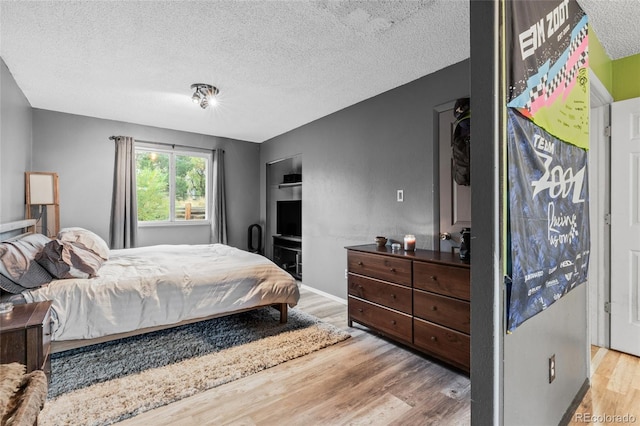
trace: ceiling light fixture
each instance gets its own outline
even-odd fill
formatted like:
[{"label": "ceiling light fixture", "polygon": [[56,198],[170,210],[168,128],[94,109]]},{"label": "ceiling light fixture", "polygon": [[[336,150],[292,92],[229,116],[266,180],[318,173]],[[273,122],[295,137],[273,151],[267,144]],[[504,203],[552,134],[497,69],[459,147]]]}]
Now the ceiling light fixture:
[{"label": "ceiling light fixture", "polygon": [[206,109],[209,105],[213,106],[217,105],[218,101],[216,97],[219,93],[219,89],[211,85],[207,84],[200,83],[196,83],[191,85],[191,89],[195,90],[193,95],[191,99],[194,103],[199,104],[202,109]]}]

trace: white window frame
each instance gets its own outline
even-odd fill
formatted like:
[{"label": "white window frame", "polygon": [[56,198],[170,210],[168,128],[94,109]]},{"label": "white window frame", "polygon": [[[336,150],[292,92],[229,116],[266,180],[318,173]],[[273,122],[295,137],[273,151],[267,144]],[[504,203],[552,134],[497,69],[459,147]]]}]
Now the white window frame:
[{"label": "white window frame", "polygon": [[[212,191],[211,171],[213,166],[213,155],[211,151],[205,150],[199,150],[195,148],[179,147],[172,145],[136,142],[134,155],[137,156],[138,152],[155,152],[169,155],[169,219],[161,221],[137,221],[138,227],[188,226],[195,225],[211,225],[211,220],[210,203]],[[206,158],[206,184],[205,219],[189,220],[176,220],[175,215],[175,171],[176,155]],[[136,192],[137,190],[137,181],[136,183]]]}]

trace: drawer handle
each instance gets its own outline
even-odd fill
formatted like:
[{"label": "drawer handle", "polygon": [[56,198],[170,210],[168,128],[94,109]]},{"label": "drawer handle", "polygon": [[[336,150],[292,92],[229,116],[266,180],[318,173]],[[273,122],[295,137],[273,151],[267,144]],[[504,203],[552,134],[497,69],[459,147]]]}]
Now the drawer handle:
[{"label": "drawer handle", "polygon": [[396,270],[397,269],[393,268],[388,269],[392,272],[396,272]]},{"label": "drawer handle", "polygon": [[396,321],[394,320],[392,320],[391,323],[392,325],[396,325]]},{"label": "drawer handle", "polygon": [[435,336],[431,336],[431,341],[435,342],[437,341],[437,337]]},{"label": "drawer handle", "polygon": [[436,311],[437,309],[437,305],[436,307],[435,305],[431,307],[432,312],[433,311]]},{"label": "drawer handle", "polygon": [[395,294],[391,294],[391,298],[396,299],[396,295]]},{"label": "drawer handle", "polygon": [[363,262],[362,261],[358,261],[357,264],[357,265],[362,266],[363,264]]},{"label": "drawer handle", "polygon": [[363,288],[363,286],[362,285],[358,285],[358,287],[361,291]]},{"label": "drawer handle", "polygon": [[362,308],[358,308],[358,312],[363,313],[363,309]]},{"label": "drawer handle", "polygon": [[436,281],[437,281],[437,276],[433,275],[430,276],[431,280]]}]

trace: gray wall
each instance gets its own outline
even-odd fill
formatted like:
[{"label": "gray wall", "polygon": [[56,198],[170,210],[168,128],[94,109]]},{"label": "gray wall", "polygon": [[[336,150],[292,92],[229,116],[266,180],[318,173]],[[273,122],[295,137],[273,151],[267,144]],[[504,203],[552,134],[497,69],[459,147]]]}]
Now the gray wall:
[{"label": "gray wall", "polygon": [[[263,143],[260,150],[261,190],[261,215],[263,223],[266,216],[266,163],[301,153],[303,168],[303,282],[309,286],[341,298],[346,298],[346,282],[344,276],[346,265],[345,246],[372,243],[377,234],[400,240],[407,233],[415,234],[419,248],[433,248],[438,219],[436,167],[434,107],[469,95],[469,61],[464,61],[335,113]],[[404,203],[396,202],[396,189],[404,189]]]},{"label": "gray wall", "polygon": [[[504,425],[544,425],[558,424],[583,384],[589,377],[589,343],[587,331],[587,284],[583,284],[570,292],[543,312],[526,321],[510,335],[504,336]],[[556,363],[556,378],[552,384],[548,383],[548,358],[554,354]]]},{"label": "gray wall", "polygon": [[4,61],[0,57],[0,223],[25,219],[25,172],[30,170],[32,143],[32,110],[30,105],[23,93],[16,83]]},{"label": "gray wall", "polygon": [[[225,163],[229,244],[241,248],[247,248],[247,227],[259,220],[259,144],[133,124],[50,111],[33,109],[33,170],[55,172],[59,174],[61,227],[78,226],[93,230],[108,241],[110,211],[112,194],[114,166],[114,142],[107,139],[113,135],[127,135],[143,141],[169,143],[211,149],[220,148],[225,150]],[[182,243],[187,244],[209,243],[209,226],[176,225],[157,227],[139,227],[139,245]]]}]

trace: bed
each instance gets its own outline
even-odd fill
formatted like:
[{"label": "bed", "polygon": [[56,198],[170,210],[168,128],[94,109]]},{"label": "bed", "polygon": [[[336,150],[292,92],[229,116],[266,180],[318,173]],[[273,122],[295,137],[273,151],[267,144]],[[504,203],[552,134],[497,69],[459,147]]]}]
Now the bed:
[{"label": "bed", "polygon": [[[102,239],[90,231],[79,228],[65,228],[59,233],[56,239],[49,239],[39,234],[26,233],[2,242],[0,249],[0,276],[4,298],[12,299],[13,303],[52,300],[52,351],[59,351],[248,310],[272,305],[280,310],[280,322],[286,322],[287,308],[297,305],[300,293],[295,279],[263,256],[221,244],[197,245],[162,245],[110,251]],[[23,261],[23,257],[30,258],[27,264],[14,269],[29,269],[31,279],[19,278],[12,266]],[[18,257],[7,254],[8,249],[23,245]],[[43,269],[51,274],[51,280],[40,277]],[[1,231],[7,231],[10,225],[2,225]]]}]

